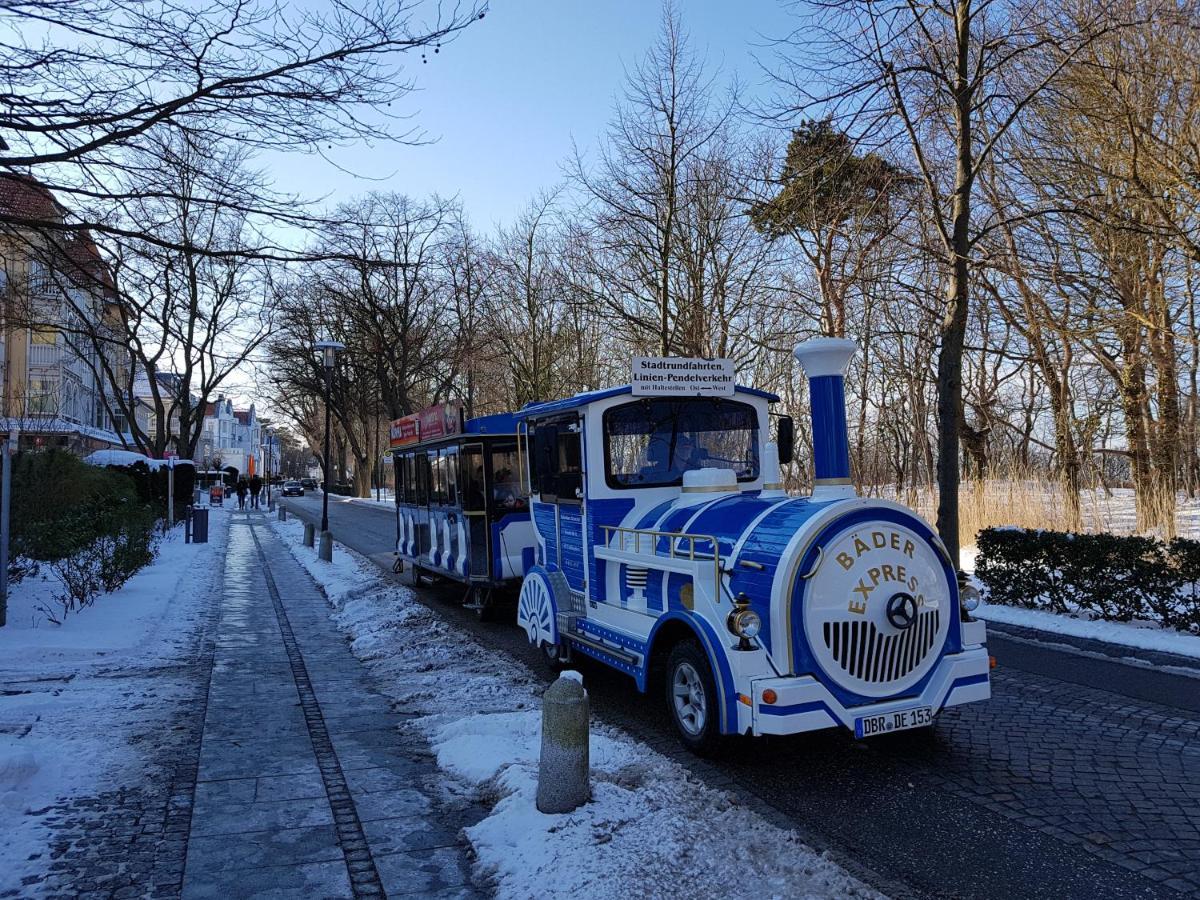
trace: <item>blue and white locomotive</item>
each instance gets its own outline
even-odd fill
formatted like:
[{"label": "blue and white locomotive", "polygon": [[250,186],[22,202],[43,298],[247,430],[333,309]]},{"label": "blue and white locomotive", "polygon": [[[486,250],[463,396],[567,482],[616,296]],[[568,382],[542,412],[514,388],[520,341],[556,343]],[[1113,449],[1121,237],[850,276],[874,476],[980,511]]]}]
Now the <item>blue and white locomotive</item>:
[{"label": "blue and white locomotive", "polygon": [[825,338],[802,343],[794,352],[810,381],[815,484],[811,497],[788,497],[780,487],[780,451],[791,460],[791,421],[780,419],[779,445],[769,440],[769,404],[779,398],[762,391],[738,386],[730,396],[635,395],[628,385],[529,406],[517,413],[519,433],[527,440],[531,514],[536,533],[536,559],[521,582],[517,623],[552,664],[564,664],[577,654],[593,657],[632,676],[645,692],[654,672],[662,672],[667,706],[685,745],[702,752],[726,734],[788,734],[842,725],[864,736],[929,725],[943,708],[990,697],[985,625],[968,615],[973,603],[959,588],[955,567],[935,532],[914,512],[894,502],[857,497],[850,480],[843,377],[856,346],[848,340]]}]

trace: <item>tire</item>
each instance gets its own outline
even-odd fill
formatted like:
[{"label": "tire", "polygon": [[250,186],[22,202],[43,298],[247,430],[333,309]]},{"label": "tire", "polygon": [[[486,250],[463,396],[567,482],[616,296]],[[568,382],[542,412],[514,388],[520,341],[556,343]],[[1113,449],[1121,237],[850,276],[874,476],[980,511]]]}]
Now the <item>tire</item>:
[{"label": "tire", "polygon": [[478,590],[474,598],[475,602],[473,609],[478,621],[486,623],[491,622],[495,620],[495,615],[494,602],[492,598],[492,592],[490,589],[484,590]]},{"label": "tire", "polygon": [[563,671],[569,664],[565,654],[561,645],[544,642],[539,646],[539,654],[543,662],[550,671],[556,673]]},{"label": "tire", "polygon": [[715,752],[721,743],[719,728],[719,698],[708,658],[696,641],[687,640],[676,644],[671,650],[666,667],[665,686],[665,698],[668,714],[675,725],[679,737],[684,746],[697,755],[706,756]]}]

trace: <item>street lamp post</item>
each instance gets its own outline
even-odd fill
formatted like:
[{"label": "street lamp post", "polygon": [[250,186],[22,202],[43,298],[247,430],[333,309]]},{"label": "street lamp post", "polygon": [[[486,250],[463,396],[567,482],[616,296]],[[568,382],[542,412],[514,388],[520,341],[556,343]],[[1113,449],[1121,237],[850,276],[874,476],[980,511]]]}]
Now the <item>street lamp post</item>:
[{"label": "street lamp post", "polygon": [[324,468],[324,481],[321,528],[324,543],[324,536],[328,531],[328,501],[331,484],[330,436],[331,428],[331,398],[332,376],[336,362],[336,354],[346,347],[343,343],[331,340],[316,342],[315,348],[323,354],[321,360],[324,371],[325,403]]},{"label": "street lamp post", "polygon": [[271,486],[272,468],[273,456],[272,447],[273,435],[269,430],[266,436],[266,470],[267,476],[266,480],[267,496],[267,508],[268,512],[273,511]]}]

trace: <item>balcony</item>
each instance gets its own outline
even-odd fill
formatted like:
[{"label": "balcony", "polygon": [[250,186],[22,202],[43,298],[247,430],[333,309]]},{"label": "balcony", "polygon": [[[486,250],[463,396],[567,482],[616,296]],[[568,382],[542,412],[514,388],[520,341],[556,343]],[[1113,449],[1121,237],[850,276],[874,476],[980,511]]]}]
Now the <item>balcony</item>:
[{"label": "balcony", "polygon": [[61,352],[57,345],[30,342],[28,365],[42,367],[51,367],[58,366],[61,361]]}]

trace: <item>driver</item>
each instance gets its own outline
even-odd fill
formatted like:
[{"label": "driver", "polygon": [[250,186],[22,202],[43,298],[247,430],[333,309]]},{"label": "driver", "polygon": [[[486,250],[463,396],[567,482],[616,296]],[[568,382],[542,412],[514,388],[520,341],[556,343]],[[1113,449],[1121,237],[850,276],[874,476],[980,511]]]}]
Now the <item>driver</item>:
[{"label": "driver", "polygon": [[696,442],[689,433],[685,432],[677,435],[673,460],[673,470],[680,473],[702,467],[707,454]]}]

